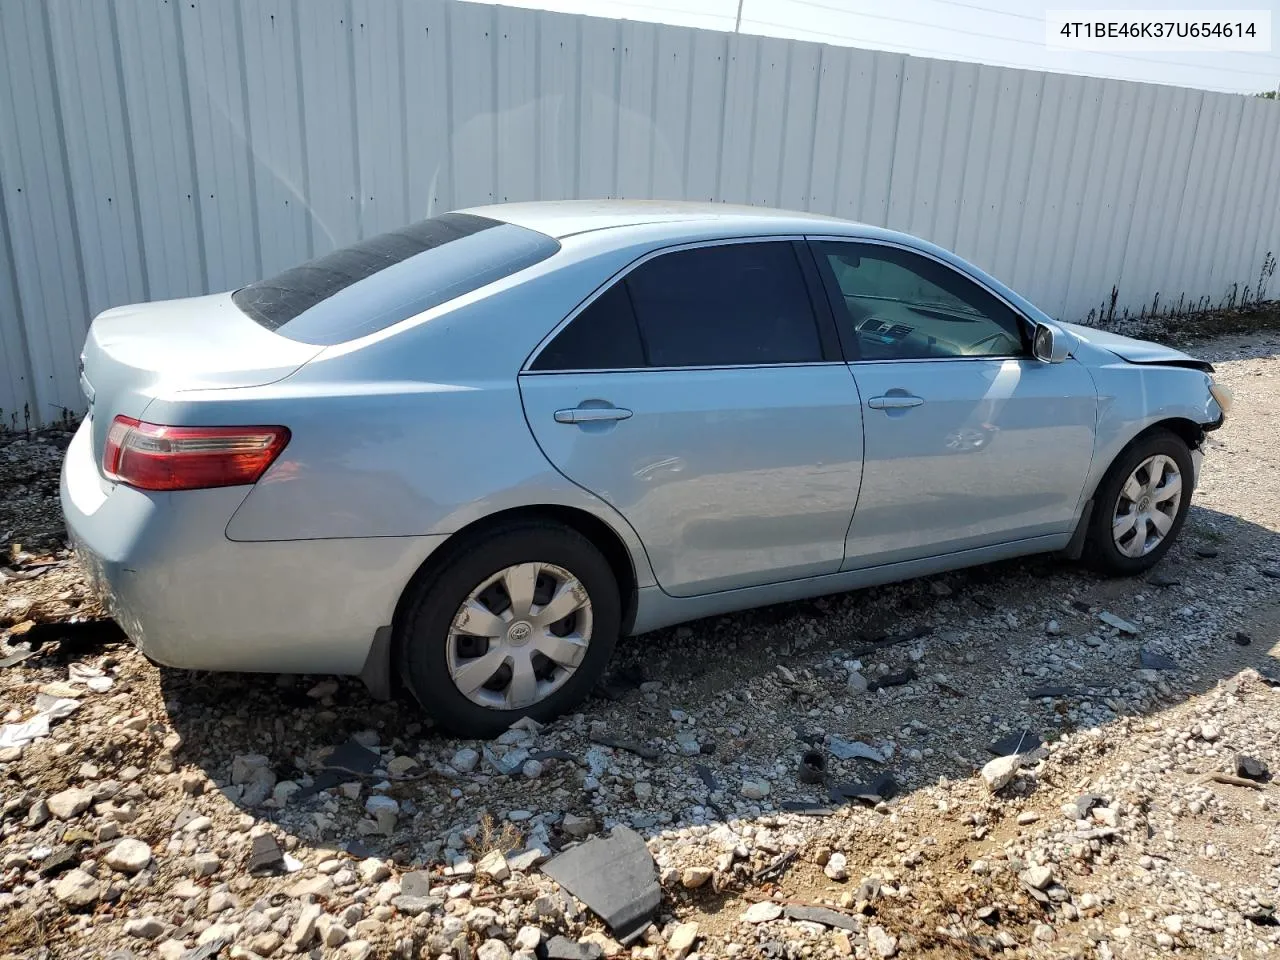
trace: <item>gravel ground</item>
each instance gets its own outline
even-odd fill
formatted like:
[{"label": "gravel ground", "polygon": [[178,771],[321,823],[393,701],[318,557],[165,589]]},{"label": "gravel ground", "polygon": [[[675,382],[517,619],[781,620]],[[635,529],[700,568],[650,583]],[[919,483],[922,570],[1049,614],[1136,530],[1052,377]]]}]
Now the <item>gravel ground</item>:
[{"label": "gravel ground", "polygon": [[[0,563],[0,657],[36,652],[0,668],[0,699],[8,725],[53,707],[49,735],[0,753],[0,955],[30,957],[475,957],[747,957],[1256,956],[1280,950],[1280,796],[1270,783],[1228,782],[1242,753],[1280,770],[1280,689],[1272,689],[1272,650],[1280,645],[1280,358],[1280,335],[1266,333],[1198,345],[1237,394],[1236,417],[1213,436],[1195,506],[1179,544],[1147,580],[1104,580],[1047,557],[693,623],[625,643],[610,683],[578,713],[540,730],[513,730],[491,743],[451,740],[425,726],[406,703],[374,703],[353,679],[192,674],[152,666],[100,623],[62,541],[56,470],[68,434],[56,430],[30,439],[0,435]],[[622,948],[593,913],[539,869],[545,856],[621,825],[639,832],[656,861],[663,899],[652,927]],[[829,780],[883,797],[833,801],[827,787],[800,782],[800,756],[810,748],[824,756]],[[994,763],[990,744],[1010,734],[1024,742],[1017,760]]]}]

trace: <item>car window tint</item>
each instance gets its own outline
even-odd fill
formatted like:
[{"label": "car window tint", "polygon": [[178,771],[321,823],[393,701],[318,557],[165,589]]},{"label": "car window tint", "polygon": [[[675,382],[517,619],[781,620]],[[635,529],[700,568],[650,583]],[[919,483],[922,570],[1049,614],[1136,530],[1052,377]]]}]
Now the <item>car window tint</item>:
[{"label": "car window tint", "polygon": [[861,359],[919,359],[935,357],[1016,356],[1026,354],[1025,329],[1016,313],[992,294],[954,270],[930,258],[893,247],[874,244],[823,242],[814,245],[829,267],[847,312],[837,320],[846,324],[856,340]]},{"label": "car window tint", "polygon": [[822,353],[816,318],[793,246],[788,241],[723,244],[667,253],[647,261],[627,275],[626,282],[650,366],[703,366],[772,364],[821,361]]},{"label": "car window tint", "polygon": [[557,240],[535,231],[493,219],[469,214],[448,213],[355,243],[235,291],[232,299],[239,309],[267,329],[308,344],[333,345],[372,333],[497,281],[548,258],[561,248]]},{"label": "car window tint", "polygon": [[601,370],[645,367],[645,360],[634,315],[625,285],[619,282],[608,289],[591,303],[568,324],[537,357],[532,365],[532,370]]}]

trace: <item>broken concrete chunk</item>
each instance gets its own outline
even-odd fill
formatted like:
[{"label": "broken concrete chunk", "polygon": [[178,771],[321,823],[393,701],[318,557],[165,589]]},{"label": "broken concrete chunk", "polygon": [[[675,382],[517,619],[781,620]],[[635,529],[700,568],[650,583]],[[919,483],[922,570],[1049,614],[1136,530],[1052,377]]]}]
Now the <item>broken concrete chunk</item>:
[{"label": "broken concrete chunk", "polygon": [[1097,616],[1100,620],[1110,626],[1122,632],[1132,635],[1136,635],[1140,632],[1140,628],[1134,624],[1107,611],[1100,611]]},{"label": "broken concrete chunk", "polygon": [[1003,756],[989,762],[983,767],[980,774],[990,792],[994,793],[1001,790],[1014,780],[1023,762],[1023,757],[1016,753],[1011,755]]}]

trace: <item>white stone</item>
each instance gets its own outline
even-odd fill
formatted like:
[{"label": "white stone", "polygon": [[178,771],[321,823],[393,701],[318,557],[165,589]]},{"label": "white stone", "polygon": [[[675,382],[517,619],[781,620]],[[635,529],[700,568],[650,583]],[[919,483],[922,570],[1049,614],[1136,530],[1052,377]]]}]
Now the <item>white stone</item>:
[{"label": "white stone", "polygon": [[782,907],[774,901],[763,901],[752,904],[742,915],[742,919],[746,922],[756,924],[768,922],[778,919],[782,914]]},{"label": "white stone", "polygon": [[111,868],[127,874],[134,874],[145,868],[151,861],[152,855],[150,847],[143,841],[132,838],[125,838],[116,843],[107,853],[104,858],[105,863]]},{"label": "white stone", "polygon": [[881,958],[890,958],[896,955],[898,951],[898,940],[881,927],[877,925],[871,925],[867,931],[867,938],[874,955]]}]

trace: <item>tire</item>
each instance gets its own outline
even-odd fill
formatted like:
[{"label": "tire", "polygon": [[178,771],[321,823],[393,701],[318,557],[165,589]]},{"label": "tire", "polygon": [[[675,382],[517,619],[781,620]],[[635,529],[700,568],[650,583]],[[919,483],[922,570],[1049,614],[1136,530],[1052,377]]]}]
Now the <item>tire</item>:
[{"label": "tire", "polygon": [[[1116,458],[1096,491],[1085,552],[1088,563],[1101,573],[1112,576],[1135,576],[1151,568],[1163,558],[1179,535],[1189,508],[1194,477],[1194,466],[1188,445],[1173,433],[1162,429],[1140,436]],[[1172,462],[1180,476],[1176,508],[1170,504],[1167,462]],[[1143,520],[1143,511],[1139,507],[1145,504],[1148,518],[1156,511],[1169,519],[1168,528],[1154,544],[1151,540],[1160,532],[1156,524],[1159,519]],[[1150,476],[1152,469],[1161,469],[1166,482],[1157,489],[1142,483],[1142,476]],[[1118,540],[1113,528],[1116,519],[1132,515],[1137,518]],[[1140,487],[1128,489],[1130,494],[1141,488],[1144,495],[1134,502],[1126,492],[1126,486],[1141,466],[1145,470],[1136,478]],[[1147,465],[1153,458],[1164,458],[1165,467]],[[1146,536],[1142,544],[1138,542],[1140,528],[1145,528]]]},{"label": "tire", "polygon": [[[525,715],[544,723],[582,702],[606,670],[618,637],[621,619],[619,587],[607,559],[587,538],[569,528],[545,521],[515,522],[457,545],[435,568],[435,574],[413,586],[396,639],[401,677],[422,707],[445,730],[463,737],[492,738]],[[586,602],[564,619],[542,625],[538,613],[550,606],[550,597],[559,596],[565,605],[581,602],[584,589]],[[469,695],[460,688],[477,682],[500,660],[496,672]],[[540,652],[549,649],[566,662],[558,663]],[[511,612],[520,608],[531,612],[519,618]],[[473,638],[471,633],[488,633],[489,639]],[[519,599],[532,593],[532,605]],[[478,589],[491,580],[489,587],[474,597]],[[466,630],[456,629],[465,620]]]}]

